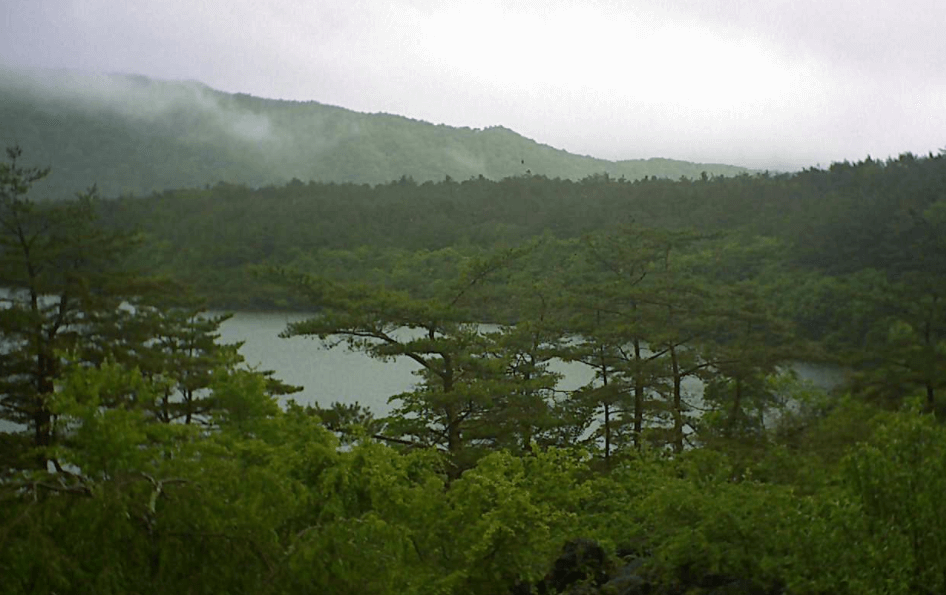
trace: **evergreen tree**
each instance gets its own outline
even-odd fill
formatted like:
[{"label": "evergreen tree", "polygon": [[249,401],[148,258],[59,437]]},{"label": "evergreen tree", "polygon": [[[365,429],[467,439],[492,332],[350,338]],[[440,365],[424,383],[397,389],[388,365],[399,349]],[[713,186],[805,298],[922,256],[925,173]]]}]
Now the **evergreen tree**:
[{"label": "evergreen tree", "polygon": [[[0,320],[0,418],[26,430],[5,432],[2,457],[11,467],[59,465],[49,448],[57,443],[56,416],[50,405],[58,384],[68,367],[98,367],[110,362],[137,369],[162,389],[161,393],[130,391],[103,398],[102,406],[144,409],[155,421],[208,421],[210,412],[219,406],[209,387],[219,373],[232,374],[242,359],[237,352],[239,345],[217,345],[219,324],[227,317],[209,317],[182,298],[169,299],[169,285],[136,274],[122,263],[137,239],[130,234],[108,231],[98,224],[94,188],[71,201],[34,202],[28,195],[32,185],[47,175],[49,170],[20,166],[21,150],[8,149],[8,162],[0,164],[0,286],[4,289]],[[270,394],[281,394],[295,390],[263,374]],[[33,453],[31,462],[21,455],[28,450]]]},{"label": "evergreen tree", "polygon": [[467,271],[435,297],[422,299],[395,290],[363,284],[344,284],[312,276],[282,273],[283,278],[320,310],[316,317],[290,324],[282,336],[316,336],[331,343],[344,342],[350,348],[383,360],[403,357],[417,362],[420,381],[414,390],[391,397],[398,403],[387,422],[386,439],[437,448],[449,454],[454,474],[458,474],[486,451],[506,447],[521,451],[537,434],[550,427],[548,404],[543,400],[555,378],[545,369],[544,338],[523,329],[491,333],[470,322],[469,293],[495,272],[520,253],[512,251],[468,263]]},{"label": "evergreen tree", "polygon": [[50,170],[20,166],[20,148],[7,149],[8,162],[0,164],[0,284],[4,289],[4,306],[0,311],[0,332],[4,356],[0,365],[0,418],[27,426],[32,435],[31,445],[42,448],[52,444],[52,415],[47,405],[67,354],[90,357],[97,350],[94,341],[98,330],[119,316],[121,302],[139,289],[132,277],[116,271],[116,263],[127,250],[132,240],[129,236],[104,231],[95,225],[95,188],[71,201],[52,203],[35,203],[27,196],[32,185],[46,176]]}]

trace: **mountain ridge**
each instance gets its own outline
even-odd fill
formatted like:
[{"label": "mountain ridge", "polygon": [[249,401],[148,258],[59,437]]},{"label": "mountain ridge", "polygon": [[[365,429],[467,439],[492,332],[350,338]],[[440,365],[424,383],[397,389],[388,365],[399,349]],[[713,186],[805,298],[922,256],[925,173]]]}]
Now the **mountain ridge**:
[{"label": "mountain ridge", "polygon": [[750,169],[722,164],[704,164],[661,158],[613,161],[578,155],[538,142],[501,125],[479,129],[432,123],[397,114],[360,112],[315,101],[280,100],[216,90],[199,81],[166,81],[133,74],[85,74],[67,71],[0,69],[0,143],[21,145],[29,162],[50,165],[54,171],[38,192],[53,197],[70,194],[96,183],[103,196],[148,194],[174,188],[208,186],[222,181],[258,187],[284,183],[294,179],[342,183],[377,184],[407,177],[419,182],[482,176],[493,180],[527,174],[575,180],[598,174],[637,179],[647,176],[673,178],[750,173]]}]

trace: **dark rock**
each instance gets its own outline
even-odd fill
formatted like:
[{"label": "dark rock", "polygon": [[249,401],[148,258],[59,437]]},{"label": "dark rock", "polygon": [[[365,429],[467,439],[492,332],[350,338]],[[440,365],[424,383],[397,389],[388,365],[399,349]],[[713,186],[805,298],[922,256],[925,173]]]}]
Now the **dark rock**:
[{"label": "dark rock", "polygon": [[652,586],[649,581],[640,574],[645,562],[644,558],[636,558],[620,568],[613,574],[611,579],[601,587],[600,593],[610,595],[646,595],[651,592]]},{"label": "dark rock", "polygon": [[739,579],[730,576],[718,574],[706,574],[704,575],[695,577],[691,576],[687,582],[706,590],[714,590],[725,587]]},{"label": "dark rock", "polygon": [[570,587],[563,595],[599,595],[600,592],[597,586],[592,585],[588,583],[579,583]]},{"label": "dark rock", "polygon": [[[576,539],[566,543],[562,553],[556,561],[551,572],[538,584],[538,594],[543,595],[566,593],[577,595],[584,592],[569,588],[574,586],[579,587],[590,586],[597,587],[602,585],[608,581],[607,556],[603,548],[594,541],[587,539]],[[593,589],[584,593],[594,593],[597,589]]]},{"label": "dark rock", "polygon": [[782,588],[768,588],[762,587],[750,581],[742,579],[734,579],[725,584],[707,591],[707,595],[775,595],[781,592]]}]

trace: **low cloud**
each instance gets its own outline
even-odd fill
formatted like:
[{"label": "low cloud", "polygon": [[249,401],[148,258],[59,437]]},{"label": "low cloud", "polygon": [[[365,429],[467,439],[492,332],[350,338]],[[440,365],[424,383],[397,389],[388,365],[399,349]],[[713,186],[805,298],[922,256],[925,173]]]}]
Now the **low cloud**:
[{"label": "low cloud", "polygon": [[150,125],[165,122],[174,116],[183,115],[190,119],[195,119],[241,142],[261,143],[275,140],[275,133],[269,117],[224,101],[225,96],[198,82],[179,83],[155,80],[136,75],[84,73],[74,71],[33,69],[28,70],[8,69],[0,72],[0,84],[14,87],[31,94],[41,101],[55,100],[69,103],[75,107],[91,111],[106,111],[130,120]]}]

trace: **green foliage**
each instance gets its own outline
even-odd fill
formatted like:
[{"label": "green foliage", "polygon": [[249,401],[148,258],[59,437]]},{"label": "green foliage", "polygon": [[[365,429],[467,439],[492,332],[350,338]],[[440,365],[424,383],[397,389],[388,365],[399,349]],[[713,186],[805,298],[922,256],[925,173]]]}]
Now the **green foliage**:
[{"label": "green foliage", "polygon": [[[23,471],[0,482],[0,570],[6,578],[2,592],[210,592],[495,593],[542,578],[564,543],[577,537],[594,538],[607,547],[644,557],[643,575],[666,590],[736,578],[765,590],[786,586],[792,593],[939,592],[946,539],[939,498],[943,492],[945,432],[930,416],[907,413],[881,415],[869,440],[851,449],[828,481],[805,493],[798,493],[789,473],[776,483],[758,479],[778,459],[742,463],[718,451],[697,448],[675,458],[646,449],[601,475],[587,454],[567,449],[535,449],[525,457],[499,451],[481,458],[461,476],[448,482],[442,457],[431,450],[400,451],[366,439],[344,450],[316,418],[296,406],[284,411],[270,406],[261,381],[241,376],[215,379],[213,390],[241,394],[241,415],[220,417],[216,428],[200,431],[192,425],[159,423],[141,407],[161,385],[114,363],[97,368],[72,367],[57,391],[54,411],[71,438],[57,446],[61,471]],[[101,407],[120,400],[124,407]]]},{"label": "green foliage", "polygon": [[868,443],[855,450],[844,462],[842,469],[845,485],[862,511],[866,538],[859,543],[876,574],[871,577],[875,591],[895,585],[902,592],[936,592],[946,589],[946,517],[942,505],[942,494],[946,493],[946,462],[941,454],[946,451],[946,431],[929,416],[902,414],[885,420]]},{"label": "green foliage", "polygon": [[769,587],[776,585],[783,574],[783,566],[791,546],[782,539],[788,528],[799,522],[792,512],[789,490],[747,482],[740,483],[688,481],[670,481],[642,502],[641,507],[645,512],[644,523],[656,548],[653,565],[654,572],[671,584],[675,581],[686,581],[694,577],[718,575],[749,578],[758,585]]},{"label": "green foliage", "polygon": [[[611,555],[605,573],[634,557],[638,575],[658,592],[703,592],[715,585],[794,593],[938,593],[946,589],[946,522],[940,504],[946,489],[946,432],[941,422],[944,352],[942,157],[842,164],[793,176],[628,181],[601,176],[576,182],[534,176],[418,184],[409,178],[378,187],[293,182],[280,189],[225,185],[112,203],[111,224],[125,230],[150,210],[150,254],[128,254],[135,237],[99,227],[92,197],[55,205],[34,203],[27,194],[48,172],[19,166],[17,149],[0,169],[0,280],[7,289],[1,314],[0,414],[24,426],[0,434],[0,592],[499,593],[539,584],[566,542],[593,538]],[[242,303],[306,304],[316,315],[288,327],[285,335],[311,335],[386,360],[407,357],[421,366],[415,388],[397,396],[393,416],[377,421],[359,407],[279,407],[274,396],[292,391],[268,374],[242,369],[237,345],[218,345],[220,317],[206,317],[198,306],[149,292],[157,285],[129,272],[128,263],[173,268],[225,291],[239,291],[253,264],[264,271]],[[853,367],[847,396],[824,394],[782,372],[786,360],[827,358]],[[550,365],[557,358],[591,366],[596,380],[575,392],[560,391]],[[239,97],[241,109],[262,114],[265,102]],[[784,317],[796,321],[807,341],[797,341]],[[685,381],[699,379],[703,393],[688,393]]]},{"label": "green foliage", "polygon": [[453,568],[446,581],[454,592],[491,593],[500,585],[510,586],[518,579],[533,580],[540,579],[548,562],[573,530],[575,506],[587,492],[576,472],[580,467],[566,452],[550,451],[533,457],[517,458],[505,453],[495,453],[480,460],[476,466],[451,485],[447,498],[449,508],[443,521],[444,530],[449,530],[452,543],[446,557]]},{"label": "green foliage", "polygon": [[610,161],[572,154],[543,145],[499,126],[482,130],[437,125],[388,114],[364,114],[315,102],[279,101],[217,91],[198,83],[157,81],[142,77],[117,75],[97,76],[34,70],[15,72],[3,69],[0,93],[0,117],[6,142],[15,139],[43,161],[57,163],[57,171],[46,188],[54,197],[97,182],[106,195],[132,194],[143,195],[170,188],[199,187],[221,181],[258,186],[314,180],[377,184],[395,181],[407,190],[429,180],[464,179],[479,176],[496,179],[530,173],[576,179],[605,172],[632,179],[648,176],[696,178],[704,171],[724,176],[746,172],[744,168],[719,164],[699,164],[666,159]]},{"label": "green foliage", "polygon": [[[169,295],[176,288],[133,272],[123,259],[136,243],[135,236],[104,229],[98,222],[94,189],[71,202],[35,203],[28,193],[49,171],[19,166],[20,148],[8,149],[8,162],[0,164],[0,284],[3,288],[3,306],[0,310],[0,342],[4,356],[0,362],[0,419],[22,425],[22,431],[4,429],[4,467],[45,469],[49,463],[61,468],[55,450],[62,441],[90,439],[61,421],[71,416],[86,419],[81,427],[104,440],[113,428],[133,443],[158,438],[130,433],[141,421],[209,423],[212,415],[244,419],[273,412],[274,402],[267,413],[240,400],[247,394],[291,392],[295,389],[262,374],[238,371],[239,345],[219,345],[217,329],[227,316],[210,317],[185,297]],[[72,376],[74,402],[66,402],[55,386],[64,379],[69,367],[87,371],[108,370],[113,375],[106,378]],[[33,460],[9,451],[30,446]],[[105,453],[103,461],[115,455],[114,465],[121,461],[117,453]],[[107,474],[100,461],[91,467]],[[88,468],[90,460],[78,466]]]},{"label": "green foliage", "polygon": [[60,352],[70,351],[89,361],[100,360],[106,341],[102,332],[122,316],[121,301],[142,292],[141,283],[116,266],[123,250],[127,250],[133,239],[126,235],[105,230],[96,224],[94,188],[73,201],[51,205],[36,204],[28,195],[33,185],[48,175],[49,170],[20,166],[21,150],[15,146],[7,150],[8,161],[0,164],[0,286],[4,290],[0,312],[0,336],[4,356],[0,361],[0,418],[30,427],[35,447],[47,447],[53,443],[52,418],[47,402],[62,368]]},{"label": "green foliage", "polygon": [[564,426],[575,422],[555,406],[553,388],[558,376],[548,371],[548,363],[555,353],[553,346],[562,333],[538,318],[492,332],[466,322],[471,316],[470,302],[477,303],[476,295],[526,251],[519,249],[466,260],[457,276],[439,286],[431,298],[415,298],[406,292],[365,284],[341,283],[318,277],[277,271],[286,284],[310,300],[309,307],[320,311],[315,317],[288,325],[284,336],[302,335],[317,336],[330,344],[343,342],[350,348],[382,360],[408,358],[420,365],[415,389],[392,397],[397,403],[382,433],[389,439],[403,444],[439,448],[450,454],[451,474],[456,476],[486,452],[505,448],[518,453],[527,452],[533,440],[548,444],[555,443]]},{"label": "green foliage", "polygon": [[[5,533],[0,541],[6,592],[82,592],[91,588],[98,592],[189,592],[248,591],[269,592],[275,561],[283,555],[284,542],[306,500],[302,482],[288,474],[334,454],[334,441],[314,423],[299,425],[273,409],[254,418],[253,435],[247,435],[249,415],[213,434],[199,433],[193,426],[157,423],[134,399],[162,390],[139,374],[110,363],[100,368],[75,368],[59,387],[53,409],[68,438],[56,447],[56,459],[62,466],[55,472],[31,472],[14,476],[0,486],[5,503],[5,526],[17,527],[17,533]],[[122,395],[123,407],[102,406]],[[265,404],[266,396],[258,389],[255,397]],[[244,400],[252,399],[254,393],[246,392]],[[52,538],[37,540],[44,533]]]},{"label": "green foliage", "polygon": [[149,465],[154,454],[150,449],[137,447],[171,444],[179,436],[187,436],[189,428],[151,423],[147,407],[161,387],[146,379],[136,370],[128,370],[110,362],[96,368],[77,367],[70,371],[50,398],[49,407],[56,424],[56,434],[63,437],[60,444],[54,447],[54,458],[60,466],[71,466],[82,470],[84,476],[90,478],[111,478],[124,474],[150,470]]}]

